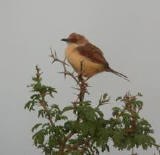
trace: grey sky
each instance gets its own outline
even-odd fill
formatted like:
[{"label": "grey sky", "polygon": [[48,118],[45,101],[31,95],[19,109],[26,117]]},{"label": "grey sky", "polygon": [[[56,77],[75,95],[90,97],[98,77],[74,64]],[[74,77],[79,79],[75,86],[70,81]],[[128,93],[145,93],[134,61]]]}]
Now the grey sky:
[{"label": "grey sky", "polygon": [[[60,39],[66,37],[73,32],[84,34],[90,40],[102,49],[106,58],[114,69],[128,75],[131,82],[129,83],[109,73],[102,73],[92,78],[88,83],[92,86],[90,89],[91,96],[88,97],[96,102],[102,93],[106,92],[113,98],[122,95],[129,90],[134,93],[139,92],[143,93],[144,108],[142,114],[146,118],[151,122],[155,131],[154,137],[160,142],[159,106],[160,74],[159,68],[160,64],[160,0],[92,0],[40,0],[0,0],[0,7],[0,71],[1,75],[0,86],[1,86],[0,93],[1,98],[0,119],[1,124],[0,131],[0,155],[7,155],[11,154],[16,155],[38,155],[42,153],[36,149],[32,145],[31,133],[30,129],[36,120],[34,114],[24,111],[23,107],[29,96],[29,91],[26,87],[31,81],[34,70],[34,66],[38,64],[44,72],[43,76],[46,82],[57,88],[59,93],[54,100],[61,105],[66,104],[74,98],[74,91],[70,88],[75,85],[70,79],[64,80],[63,76],[56,73],[62,69],[60,65],[51,65],[48,55],[50,54],[49,47],[51,46],[56,50],[58,55],[62,58],[64,54],[64,49],[66,46]],[[109,155],[117,154],[120,155],[129,154],[129,152],[124,152],[120,153],[113,149]],[[145,153],[140,149],[139,154],[151,155],[154,150],[149,150]],[[106,113],[110,113],[111,107],[106,108]]]}]

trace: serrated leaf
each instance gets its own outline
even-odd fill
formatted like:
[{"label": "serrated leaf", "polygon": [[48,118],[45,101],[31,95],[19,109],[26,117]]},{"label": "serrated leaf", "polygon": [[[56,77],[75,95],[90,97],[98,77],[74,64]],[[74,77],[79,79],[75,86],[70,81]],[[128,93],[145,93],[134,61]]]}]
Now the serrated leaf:
[{"label": "serrated leaf", "polygon": [[122,100],[122,99],[121,95],[120,97],[118,97],[117,96],[116,101]]},{"label": "serrated leaf", "polygon": [[41,127],[42,123],[38,123],[32,127],[32,131],[33,133],[35,129],[36,130],[40,125]]},{"label": "serrated leaf", "polygon": [[118,107],[113,107],[112,110],[113,110],[112,115],[114,116],[120,113],[118,112],[121,112],[121,109]]},{"label": "serrated leaf", "polygon": [[73,106],[66,106],[68,107],[64,107],[64,110],[63,108],[62,113],[64,113],[65,112],[73,109]]},{"label": "serrated leaf", "polygon": [[99,115],[99,116],[103,118],[104,115],[102,111],[101,112],[99,108],[95,108],[95,110]]},{"label": "serrated leaf", "polygon": [[139,100],[135,101],[135,103],[138,107],[142,107],[143,106],[143,102]]},{"label": "serrated leaf", "polygon": [[44,112],[46,111],[42,109],[38,111],[38,118],[41,117],[43,118],[44,117],[46,112]]},{"label": "serrated leaf", "polygon": [[43,129],[34,134],[32,138],[34,141],[35,146],[37,146],[39,144],[43,144],[44,140],[45,132],[45,130]]},{"label": "serrated leaf", "polygon": [[106,93],[104,94],[103,95],[103,100],[105,100],[107,98],[108,94]]},{"label": "serrated leaf", "polygon": [[57,104],[53,104],[51,107],[52,109],[56,108],[55,109],[59,110],[59,106]]},{"label": "serrated leaf", "polygon": [[143,96],[139,91],[137,95],[141,97]]}]

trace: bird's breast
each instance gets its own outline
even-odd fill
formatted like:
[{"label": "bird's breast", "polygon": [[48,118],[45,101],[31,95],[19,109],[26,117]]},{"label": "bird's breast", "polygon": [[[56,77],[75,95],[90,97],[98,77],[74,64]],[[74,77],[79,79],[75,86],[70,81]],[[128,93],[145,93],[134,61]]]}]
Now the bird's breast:
[{"label": "bird's breast", "polygon": [[76,72],[80,74],[81,73],[86,77],[90,77],[97,73],[104,71],[104,66],[101,64],[95,63],[90,60],[86,57],[81,55],[77,50],[77,47],[79,47],[75,45],[71,45],[67,47],[65,53],[67,59],[72,66]]}]

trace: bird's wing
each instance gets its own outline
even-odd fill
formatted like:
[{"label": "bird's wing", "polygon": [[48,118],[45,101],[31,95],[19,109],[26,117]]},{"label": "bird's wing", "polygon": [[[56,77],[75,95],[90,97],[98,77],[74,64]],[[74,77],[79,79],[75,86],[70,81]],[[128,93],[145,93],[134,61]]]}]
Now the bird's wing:
[{"label": "bird's wing", "polygon": [[91,61],[96,63],[103,64],[108,66],[108,64],[103,55],[103,52],[97,47],[90,43],[88,43],[83,46],[81,46],[77,47],[78,52],[82,55],[86,57]]}]

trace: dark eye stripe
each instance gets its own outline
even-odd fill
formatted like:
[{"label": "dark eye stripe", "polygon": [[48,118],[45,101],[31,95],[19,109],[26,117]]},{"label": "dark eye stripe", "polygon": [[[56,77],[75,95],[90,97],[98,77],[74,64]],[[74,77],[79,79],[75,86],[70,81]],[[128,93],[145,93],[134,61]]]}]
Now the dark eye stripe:
[{"label": "dark eye stripe", "polygon": [[73,38],[69,39],[69,42],[73,42],[73,43],[77,42],[77,39],[73,39],[75,38],[71,39]]}]

